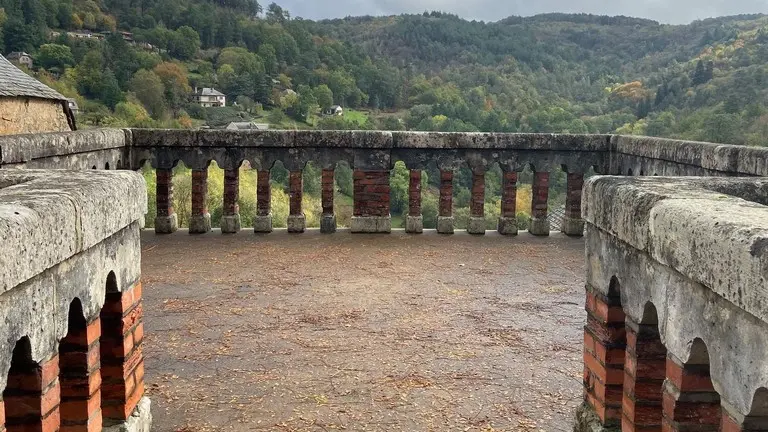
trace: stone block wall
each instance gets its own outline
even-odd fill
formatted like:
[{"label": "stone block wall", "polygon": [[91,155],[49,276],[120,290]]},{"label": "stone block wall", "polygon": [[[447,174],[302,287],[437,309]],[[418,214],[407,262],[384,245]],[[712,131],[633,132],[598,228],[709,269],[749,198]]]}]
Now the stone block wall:
[{"label": "stone block wall", "polygon": [[585,184],[583,202],[586,230],[587,291],[584,360],[584,403],[578,415],[577,431],[619,430],[626,431],[768,431],[768,302],[764,301],[768,284],[768,207],[764,206],[768,180],[759,178],[651,178],[595,177]]},{"label": "stone block wall", "polygon": [[129,172],[103,172],[28,170],[0,170],[0,269],[0,320],[6,324],[0,327],[0,431],[115,431],[148,432],[151,424],[150,403],[144,396],[143,334],[140,271],[140,221],[146,211],[146,187],[141,175]]}]

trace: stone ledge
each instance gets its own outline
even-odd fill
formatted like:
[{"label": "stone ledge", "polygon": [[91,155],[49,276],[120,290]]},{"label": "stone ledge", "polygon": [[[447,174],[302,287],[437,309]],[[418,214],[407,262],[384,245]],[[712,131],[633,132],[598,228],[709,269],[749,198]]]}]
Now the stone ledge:
[{"label": "stone ledge", "polygon": [[124,148],[129,144],[126,138],[126,131],[119,129],[92,129],[81,131],[71,132],[36,134],[0,136],[0,165],[7,164],[18,164],[41,158],[77,154],[101,150]]},{"label": "stone ledge", "polygon": [[52,170],[0,170],[0,270],[0,294],[74,255],[93,246],[143,217],[147,210],[146,185],[142,176],[131,171],[74,171]]},{"label": "stone ledge", "polygon": [[768,272],[768,207],[746,199],[753,199],[768,188],[768,179],[748,178],[666,178],[658,177],[636,178],[610,177],[603,176],[590,179],[585,184],[582,209],[588,223],[630,245],[649,254],[652,258],[703,285],[763,321],[768,323],[768,304],[765,300],[765,276]]}]

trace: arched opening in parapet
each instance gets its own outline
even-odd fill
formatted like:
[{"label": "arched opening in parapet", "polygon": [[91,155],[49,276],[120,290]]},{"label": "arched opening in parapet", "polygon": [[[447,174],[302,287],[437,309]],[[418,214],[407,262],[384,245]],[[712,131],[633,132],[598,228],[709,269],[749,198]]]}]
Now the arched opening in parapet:
[{"label": "arched opening in parapet", "polygon": [[[322,215],[322,165],[311,161],[308,161],[301,170],[301,210],[305,217],[305,223],[307,228],[319,228]],[[292,193],[289,186],[289,200]]]},{"label": "arched opening in parapet", "polygon": [[110,170],[110,166],[109,162],[106,162],[105,165],[105,170]]},{"label": "arched opening in parapet", "polygon": [[192,187],[192,170],[187,167],[182,160],[177,162],[172,170],[173,202],[173,207],[177,215],[179,227],[189,227],[191,215]]},{"label": "arched opening in parapet", "polygon": [[92,170],[96,170],[97,168],[96,164],[95,166],[94,164],[91,168]]},{"label": "arched opening in parapet", "polygon": [[211,227],[216,228],[220,227],[223,214],[224,184],[224,170],[220,168],[216,161],[211,161],[208,166],[207,191],[207,206],[208,212],[211,216]]},{"label": "arched opening in parapet", "polygon": [[242,228],[252,228],[254,225],[254,218],[257,212],[256,189],[257,184],[258,170],[253,168],[250,161],[244,161],[238,164],[238,197],[237,204]]},{"label": "arched opening in parapet", "polygon": [[553,231],[561,231],[566,212],[566,205],[568,190],[568,177],[569,167],[565,165],[559,165],[550,172],[549,180],[548,203],[548,218],[550,222],[550,229]]},{"label": "arched opening in parapet", "polygon": [[26,431],[31,428],[41,428],[47,418],[58,415],[59,397],[44,397],[49,391],[58,393],[56,357],[49,359],[41,366],[32,359],[32,352],[30,340],[25,336],[17,341],[13,350],[6,388],[3,392],[3,398],[6,432],[19,432]]},{"label": "arched opening in parapet", "polygon": [[351,223],[351,219],[354,211],[354,191],[353,170],[347,161],[340,161],[336,163],[334,170],[334,211],[336,218],[338,227],[349,227]]},{"label": "arched opening in parapet", "polygon": [[483,206],[486,230],[496,230],[501,216],[504,178],[504,174],[500,164],[496,162],[492,162],[488,167],[485,173],[485,187],[484,202]]},{"label": "arched opening in parapet", "polygon": [[62,423],[71,426],[75,429],[88,430],[90,426],[101,425],[100,405],[101,401],[100,380],[99,340],[101,329],[99,321],[93,322],[89,325],[85,318],[81,301],[76,298],[69,305],[68,320],[68,333],[59,343],[59,379],[62,390],[61,395],[61,404],[67,408],[61,410],[60,414]]},{"label": "arched opening in parapet", "polygon": [[462,164],[459,169],[455,170],[453,177],[453,210],[454,224],[455,228],[463,230],[467,228],[469,224],[470,212],[470,207],[472,198],[473,176],[472,170],[465,164]]},{"label": "arched opening in parapet", "polygon": [[517,183],[516,209],[517,225],[519,231],[529,230],[532,217],[532,200],[533,196],[532,187],[534,171],[533,166],[529,164],[525,164],[523,170],[517,173],[518,182]]},{"label": "arched opening in parapet", "polygon": [[740,429],[745,431],[754,430],[761,430],[760,428],[768,424],[768,389],[764,387],[760,387],[754,394],[749,415],[745,416],[742,425],[738,425],[737,421],[733,415],[729,420],[726,410],[723,410],[723,424],[725,425],[727,421],[736,424],[742,428]]},{"label": "arched opening in parapet", "polygon": [[641,168],[640,173],[639,175],[641,176],[645,176],[645,173],[643,169],[642,170]]},{"label": "arched opening in parapet", "polygon": [[[629,419],[636,428],[661,428],[662,422],[662,392],[665,376],[665,369],[667,352],[661,340],[657,310],[651,302],[647,302],[644,307],[642,316],[639,323],[627,323],[627,343],[625,364],[629,367],[625,368],[625,385],[630,384],[630,389],[634,389],[633,393],[625,397],[625,415],[629,414]],[[642,405],[648,407],[642,409],[643,415],[637,415],[641,410],[636,405],[638,399],[643,401]]]},{"label": "arched opening in parapet", "polygon": [[633,171],[630,167],[627,171],[627,176],[633,176]]},{"label": "arched opening in parapet", "polygon": [[107,277],[105,284],[105,289],[106,293],[115,293],[119,292],[119,289],[116,277],[114,271],[110,271]]},{"label": "arched opening in parapet", "polygon": [[[702,339],[697,338],[692,341],[689,357],[684,364],[680,364],[680,360],[671,355],[667,361],[667,382],[665,386],[665,398],[671,399],[672,403],[665,404],[665,414],[671,421],[681,425],[681,429],[687,426],[704,427],[708,426],[713,430],[717,430],[721,423],[721,411],[720,396],[714,389],[710,376],[710,359],[707,347]],[[691,419],[688,413],[693,409],[699,414],[695,420]]]},{"label": "arched opening in parapet", "polygon": [[138,172],[143,176],[146,184],[147,194],[147,213],[145,216],[145,228],[154,228],[155,224],[155,219],[157,216],[157,196],[156,171],[148,160],[143,160],[140,164]]},{"label": "arched opening in parapet", "polygon": [[270,180],[271,196],[270,203],[272,218],[272,226],[275,228],[286,228],[290,207],[289,186],[290,174],[289,170],[285,168],[284,164],[279,160],[274,163],[270,169]]},{"label": "arched opening in parapet", "polygon": [[421,212],[423,220],[423,229],[436,229],[439,215],[440,197],[440,171],[435,160],[431,160],[422,172],[421,185]]}]

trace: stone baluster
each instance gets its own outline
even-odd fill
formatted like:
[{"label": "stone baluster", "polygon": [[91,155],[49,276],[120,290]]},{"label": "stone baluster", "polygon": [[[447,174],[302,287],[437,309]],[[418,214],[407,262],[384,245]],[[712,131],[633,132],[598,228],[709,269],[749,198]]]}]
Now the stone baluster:
[{"label": "stone baluster", "polygon": [[59,343],[61,394],[61,423],[67,426],[61,430],[77,432],[102,431],[101,397],[100,344],[101,330],[101,322],[98,316],[86,323],[82,315],[82,309],[78,306],[70,311],[68,335]]},{"label": "stone baluster", "polygon": [[503,172],[502,184],[501,215],[498,224],[498,233],[505,235],[517,235],[518,231],[516,212],[517,186],[518,175],[516,171]]},{"label": "stone baluster", "polygon": [[178,228],[178,219],[173,206],[173,174],[171,169],[158,168],[156,171],[156,204],[157,214],[155,220],[155,232],[158,234],[167,234],[175,232]]},{"label": "stone baluster", "polygon": [[303,180],[302,171],[291,171],[289,177],[289,192],[290,210],[287,224],[288,232],[293,233],[303,233],[306,229],[306,220],[302,209],[303,189]]},{"label": "stone baluster", "polygon": [[473,172],[470,207],[470,217],[468,229],[467,228],[468,233],[478,235],[484,235],[486,231],[486,224],[484,215],[485,193],[485,171],[473,171]]},{"label": "stone baluster", "polygon": [[584,181],[584,177],[583,173],[573,173],[569,172],[567,175],[567,181],[566,202],[565,213],[561,229],[562,232],[570,236],[583,236],[584,230],[584,222],[581,215],[581,207],[582,189]]},{"label": "stone baluster", "polygon": [[664,367],[666,355],[666,350],[661,341],[657,324],[638,324],[627,317],[626,322],[626,349],[624,362],[625,368],[623,391],[623,407],[622,424],[625,430],[662,430],[662,387],[664,380]]},{"label": "stone baluster", "polygon": [[354,174],[354,210],[351,225],[351,233],[391,233],[390,198],[390,172],[386,170],[365,170],[355,169]]},{"label": "stone baluster", "polygon": [[321,232],[324,233],[335,233],[337,229],[337,225],[336,216],[334,212],[334,204],[335,186],[334,169],[323,169],[321,181],[322,193],[321,191],[322,207]]},{"label": "stone baluster", "polygon": [[423,219],[421,209],[422,198],[421,191],[421,184],[422,174],[421,170],[410,170],[409,190],[409,211],[406,220],[406,233],[423,233]]},{"label": "stone baluster", "polygon": [[437,232],[443,234],[452,234],[454,233],[453,202],[453,170],[440,170],[440,190],[439,213],[437,227]]},{"label": "stone baluster", "polygon": [[236,233],[240,231],[241,227],[241,222],[238,203],[239,197],[239,168],[225,170],[224,175],[223,210],[223,214],[221,222],[221,229],[222,233]]},{"label": "stone baluster", "polygon": [[268,233],[272,232],[271,195],[270,174],[270,170],[260,170],[257,174],[257,213],[254,219],[254,231],[257,233]]},{"label": "stone baluster", "polygon": [[532,189],[532,218],[530,230],[531,234],[539,236],[548,236],[550,232],[550,226],[548,218],[548,202],[549,180],[549,172],[535,172],[534,175]]},{"label": "stone baluster", "polygon": [[720,428],[723,414],[719,395],[714,389],[710,376],[708,355],[704,351],[703,356],[699,356],[692,350],[691,357],[687,363],[681,361],[671,354],[667,355],[666,366],[666,379],[663,386],[663,431],[678,432],[695,430],[717,432]]},{"label": "stone baluster", "polygon": [[208,193],[208,169],[192,169],[192,209],[189,226],[189,234],[202,234],[211,231],[211,217],[208,211],[207,205]]}]

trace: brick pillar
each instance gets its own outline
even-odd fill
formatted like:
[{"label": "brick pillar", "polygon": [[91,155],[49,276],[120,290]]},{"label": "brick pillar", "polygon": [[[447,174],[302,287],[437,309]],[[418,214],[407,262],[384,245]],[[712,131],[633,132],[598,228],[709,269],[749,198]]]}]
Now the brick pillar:
[{"label": "brick pillar", "polygon": [[105,425],[118,424],[124,422],[133,414],[144,394],[144,366],[142,350],[143,332],[142,286],[140,282],[122,292],[108,292],[101,313],[102,334],[101,339],[102,412]]},{"label": "brick pillar", "polygon": [[714,389],[710,377],[708,364],[684,364],[670,354],[666,361],[666,379],[663,386],[663,411],[664,431],[677,432],[694,430],[699,431],[716,431],[720,429],[723,414],[718,393]]},{"label": "brick pillar", "polygon": [[421,204],[422,200],[421,191],[421,182],[422,174],[421,170],[410,170],[409,191],[409,211],[406,220],[406,232],[411,233],[423,233],[423,219],[421,211]]},{"label": "brick pillar", "polygon": [[390,200],[390,172],[385,170],[354,170],[354,210],[350,228],[353,233],[391,233]]},{"label": "brick pillar", "polygon": [[562,225],[561,231],[567,235],[581,237],[584,232],[584,222],[581,215],[581,206],[582,190],[584,179],[583,173],[567,173],[567,182],[566,201],[565,214]]},{"label": "brick pillar", "polygon": [[518,231],[516,212],[517,183],[518,177],[517,172],[512,171],[503,173],[502,182],[501,215],[498,224],[498,232],[504,235],[517,235]]},{"label": "brick pillar", "polygon": [[302,210],[303,188],[303,182],[302,171],[291,171],[289,177],[289,189],[290,211],[287,225],[289,233],[301,233],[305,231],[306,227],[306,223],[305,216]]},{"label": "brick pillar", "polygon": [[437,228],[437,232],[443,234],[454,234],[454,221],[452,213],[453,200],[453,171],[449,170],[440,170],[440,191],[439,212]]},{"label": "brick pillar", "polygon": [[14,350],[13,357],[6,388],[3,394],[3,401],[5,417],[5,427],[8,432],[51,432],[58,431],[60,427],[60,403],[59,356],[55,355],[39,364],[35,364],[28,358],[24,358],[18,350]]},{"label": "brick pillar", "polygon": [[192,210],[190,219],[189,234],[200,234],[209,232],[211,229],[211,218],[207,208],[208,188],[207,182],[208,180],[208,169],[196,169],[192,170]]},{"label": "brick pillar", "polygon": [[622,431],[662,431],[662,388],[664,380],[664,367],[666,355],[666,349],[661,342],[657,325],[639,325],[627,319],[626,340],[627,341],[624,383]]},{"label": "brick pillar", "polygon": [[729,412],[729,409],[724,406],[722,411],[720,427],[720,432],[764,432],[768,431],[768,417],[762,415],[752,416],[745,416],[737,412]]},{"label": "brick pillar", "polygon": [[222,233],[236,233],[240,231],[241,227],[241,220],[239,212],[239,168],[225,170],[224,175],[223,208],[223,214],[221,222],[221,229]]},{"label": "brick pillar", "polygon": [[173,207],[173,196],[172,169],[156,169],[156,202],[157,214],[155,220],[155,232],[158,234],[167,234],[175,232],[178,228],[178,219]]},{"label": "brick pillar", "polygon": [[337,229],[336,217],[334,211],[335,180],[334,173],[334,169],[323,169],[321,180],[321,196],[323,212],[321,222],[321,233],[335,233]]},{"label": "brick pillar", "polygon": [[60,364],[61,398],[61,432],[100,432],[102,428],[101,395],[100,350],[101,323],[98,317],[87,324],[83,321],[83,326],[73,326],[74,317],[70,315],[69,333],[59,344]]},{"label": "brick pillar", "polygon": [[586,297],[587,322],[584,333],[584,375],[585,401],[596,413],[605,427],[618,426],[621,422],[622,388],[624,381],[624,365],[626,341],[625,334],[625,317],[618,294],[607,296],[588,286]]},{"label": "brick pillar", "polygon": [[534,235],[541,236],[548,236],[550,231],[550,227],[547,215],[548,204],[549,176],[549,172],[535,172],[534,175],[532,189],[532,218],[531,225],[529,232]]},{"label": "brick pillar", "polygon": [[468,231],[471,234],[476,234],[480,235],[485,234],[486,226],[484,215],[485,191],[485,172],[473,172],[470,207],[470,217]]},{"label": "brick pillar", "polygon": [[254,219],[254,231],[257,233],[267,233],[272,232],[271,198],[270,174],[270,170],[260,170],[257,174],[257,213]]}]

